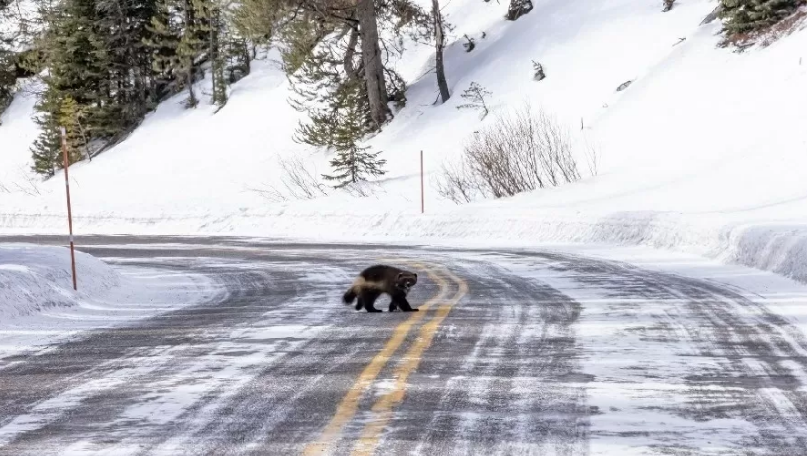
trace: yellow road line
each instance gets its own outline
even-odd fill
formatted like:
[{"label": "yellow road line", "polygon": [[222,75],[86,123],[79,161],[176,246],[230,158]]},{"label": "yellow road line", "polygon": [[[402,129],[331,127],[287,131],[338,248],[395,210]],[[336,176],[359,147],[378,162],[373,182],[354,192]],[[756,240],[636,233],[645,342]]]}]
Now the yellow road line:
[{"label": "yellow road line", "polygon": [[401,363],[394,372],[395,382],[393,389],[378,400],[371,409],[376,415],[373,420],[367,423],[357,444],[353,451],[351,456],[369,456],[373,454],[379,442],[380,436],[392,417],[392,409],[403,400],[407,384],[408,376],[417,369],[423,354],[430,345],[440,325],[455,304],[459,302],[469,289],[466,282],[449,271],[443,271],[460,287],[452,298],[445,304],[439,306],[434,317],[427,323],[422,326],[419,337],[405,354]]},{"label": "yellow road line", "polygon": [[430,268],[426,268],[426,273],[439,286],[439,292],[419,308],[420,312],[413,312],[411,316],[395,328],[392,336],[381,350],[364,369],[352,387],[347,393],[339,405],[334,416],[322,432],[318,440],[307,445],[303,452],[303,456],[310,456],[322,454],[327,447],[339,436],[345,424],[350,421],[355,414],[358,407],[358,403],[365,390],[369,387],[394,353],[398,349],[405,339],[412,326],[424,317],[428,309],[432,304],[446,298],[448,281],[434,273]]}]

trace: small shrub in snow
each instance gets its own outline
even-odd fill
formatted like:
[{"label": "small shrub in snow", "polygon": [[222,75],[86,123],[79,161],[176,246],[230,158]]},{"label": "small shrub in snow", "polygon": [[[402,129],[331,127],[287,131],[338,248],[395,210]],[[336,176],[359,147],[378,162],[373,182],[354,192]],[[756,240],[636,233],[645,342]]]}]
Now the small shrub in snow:
[{"label": "small shrub in snow", "polygon": [[509,6],[505,18],[508,20],[513,21],[528,13],[533,9],[533,5],[531,0],[510,0]]},{"label": "small shrub in snow", "polygon": [[675,0],[663,0],[663,12],[667,12],[671,10],[673,8]]},{"label": "small shrub in snow", "polygon": [[250,189],[273,201],[286,201],[290,199],[312,199],[328,195],[327,188],[316,176],[316,170],[312,171],[304,161],[299,157],[295,156],[290,158],[282,158],[277,161],[282,170],[281,179],[284,189],[280,189],[275,186],[270,185],[260,189]]},{"label": "small shrub in snow", "polygon": [[540,81],[546,78],[546,76],[543,67],[540,63],[533,60],[532,63],[533,63],[534,73],[534,80],[539,81]]},{"label": "small shrub in snow", "polygon": [[619,92],[623,91],[629,87],[632,83],[634,81],[630,80],[621,84],[617,87],[616,91]]},{"label": "small shrub in snow", "polygon": [[456,109],[477,109],[482,111],[481,119],[483,119],[490,113],[484,97],[492,93],[486,90],[486,89],[476,82],[471,82],[470,86],[460,95],[464,99],[469,100],[469,103],[458,105]]},{"label": "small shrub in snow", "polygon": [[467,41],[466,43],[463,43],[463,47],[465,48],[466,52],[470,52],[475,48],[476,44],[474,39],[465,34],[464,36]]},{"label": "small shrub in snow", "polygon": [[493,124],[476,134],[466,147],[461,162],[452,166],[444,166],[441,178],[437,183],[437,190],[441,196],[458,203],[471,201],[477,198],[498,198],[516,195],[520,193],[576,181],[581,178],[577,164],[572,154],[571,141],[566,131],[553,119],[542,111],[536,113],[528,106],[512,115],[502,116]]},{"label": "small shrub in snow", "polygon": [[474,174],[468,169],[465,159],[457,165],[443,163],[441,173],[434,183],[438,194],[458,204],[472,202],[476,196],[483,193],[478,183],[474,178]]}]

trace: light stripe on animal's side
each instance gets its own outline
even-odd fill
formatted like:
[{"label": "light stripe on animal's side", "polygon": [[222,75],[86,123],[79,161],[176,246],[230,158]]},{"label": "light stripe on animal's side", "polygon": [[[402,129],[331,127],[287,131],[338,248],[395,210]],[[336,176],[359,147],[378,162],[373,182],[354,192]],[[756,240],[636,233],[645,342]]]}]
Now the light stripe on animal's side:
[{"label": "light stripe on animal's side", "polygon": [[458,289],[446,303],[439,306],[434,317],[421,327],[419,336],[403,357],[403,361],[396,369],[394,373],[395,382],[392,390],[379,398],[372,408],[374,415],[364,428],[359,441],[353,451],[351,456],[369,456],[373,454],[379,442],[380,436],[386,426],[392,417],[394,407],[402,402],[405,394],[409,375],[416,370],[425,351],[430,345],[434,336],[442,323],[454,305],[458,303],[468,291],[468,286],[466,282],[446,269],[441,269],[452,281],[458,285]]},{"label": "light stripe on animal's side", "polygon": [[[413,325],[423,318],[431,305],[444,299],[448,293],[448,282],[442,277],[434,273],[430,268],[426,268],[426,273],[438,286],[439,292],[419,308],[423,311],[414,313],[410,317],[395,328],[391,337],[382,349],[370,362],[364,369],[338,406],[334,416],[322,432],[318,440],[307,445],[303,452],[304,456],[320,455],[339,437],[345,424],[349,422],[355,414],[361,397],[385,366],[387,362],[404,341]],[[423,268],[419,263],[412,266]]]}]

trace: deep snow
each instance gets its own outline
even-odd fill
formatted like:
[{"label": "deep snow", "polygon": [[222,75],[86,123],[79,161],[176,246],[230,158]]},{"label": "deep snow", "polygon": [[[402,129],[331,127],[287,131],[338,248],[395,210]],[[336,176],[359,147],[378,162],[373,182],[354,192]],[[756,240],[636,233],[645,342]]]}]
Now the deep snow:
[{"label": "deep snow", "polygon": [[108,328],[177,308],[224,297],[224,290],[208,276],[191,273],[175,273],[162,270],[108,264],[84,252],[76,251],[76,271],[78,290],[73,290],[69,248],[13,243],[0,244],[0,367],[4,364],[2,359],[20,352],[34,350],[90,329]]},{"label": "deep snow", "polygon": [[[272,53],[254,65],[253,73],[232,87],[230,103],[217,113],[208,104],[190,112],[179,107],[184,93],[162,104],[128,140],[88,162],[70,167],[76,233],[217,233],[324,240],[395,240],[510,245],[561,242],[637,244],[685,251],[757,267],[807,281],[807,185],[803,177],[807,145],[807,31],[801,29],[765,48],[754,48],[738,54],[718,47],[720,24],[699,25],[716,4],[715,0],[680,1],[666,14],[657,3],[640,0],[581,1],[541,0],[529,14],[512,23],[502,19],[507,3],[456,0],[443,3],[447,20],[457,26],[445,56],[452,97],[445,105],[434,105],[436,86],[432,72],[432,47],[411,44],[397,66],[410,85],[407,105],[381,133],[369,141],[388,161],[388,173],[365,199],[338,192],[318,200],[277,202],[258,191],[272,184],[281,188],[277,156],[297,155],[316,167],[315,173],[327,172],[327,155],[292,142],[292,130],[304,116],[288,107],[289,87]],[[559,188],[458,207],[439,198],[431,184],[442,161],[456,159],[466,138],[510,107],[517,107],[526,100],[551,112],[569,127],[577,140],[597,145],[600,153],[599,175]],[[28,119],[34,101],[22,93],[4,115],[0,135],[0,183],[0,231],[18,233],[63,233],[65,225],[64,181],[61,174],[33,189],[24,173],[34,132]],[[474,80],[492,92],[493,113],[482,122],[475,112],[454,109],[464,101],[458,96]],[[427,215],[419,215],[419,150],[425,150]],[[532,81],[532,59],[542,62],[548,79]],[[461,46],[466,33],[476,39],[476,49],[467,54]],[[635,80],[626,91],[615,91],[626,80]],[[209,92],[207,80],[198,89]]]}]

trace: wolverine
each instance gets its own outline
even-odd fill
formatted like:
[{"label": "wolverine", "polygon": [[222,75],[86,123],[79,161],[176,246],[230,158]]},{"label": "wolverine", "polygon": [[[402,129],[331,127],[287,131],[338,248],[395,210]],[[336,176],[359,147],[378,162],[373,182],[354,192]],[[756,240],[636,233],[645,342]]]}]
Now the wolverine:
[{"label": "wolverine", "polygon": [[386,293],[391,297],[389,312],[393,312],[397,307],[406,312],[419,311],[411,307],[406,297],[412,286],[417,283],[417,273],[408,271],[391,266],[378,264],[364,269],[354,281],[343,297],[344,304],[350,304],[358,297],[355,309],[360,311],[363,307],[367,312],[382,312],[382,310],[374,308],[374,303],[381,294]]}]

